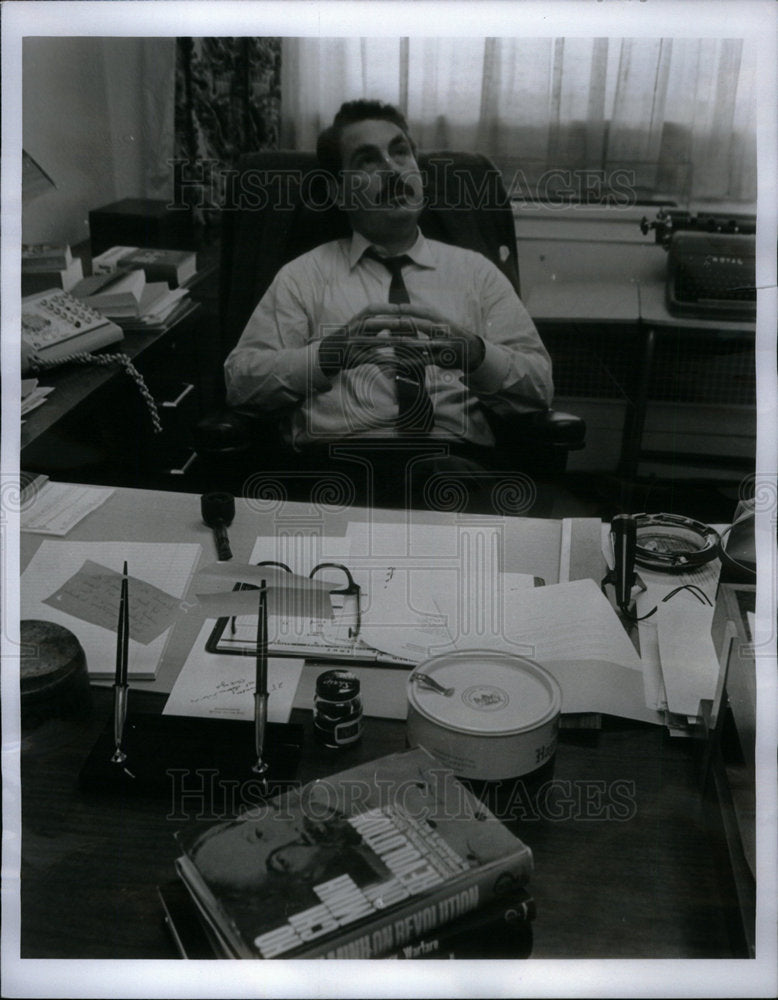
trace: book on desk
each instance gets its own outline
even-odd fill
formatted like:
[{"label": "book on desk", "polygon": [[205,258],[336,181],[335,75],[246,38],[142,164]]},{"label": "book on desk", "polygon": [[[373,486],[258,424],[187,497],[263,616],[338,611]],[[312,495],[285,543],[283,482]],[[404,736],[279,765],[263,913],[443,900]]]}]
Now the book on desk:
[{"label": "book on desk", "polygon": [[70,246],[66,244],[22,244],[21,287],[23,297],[54,288],[64,291],[68,291],[84,277],[81,259],[73,256]]},{"label": "book on desk", "polygon": [[173,314],[185,303],[190,304],[188,289],[176,287],[172,289],[166,280],[149,280],[142,269],[120,269],[115,272],[100,273],[84,279],[73,287],[72,294],[91,308],[98,310],[108,318],[118,323],[125,331],[159,329],[172,320]]},{"label": "book on desk", "polygon": [[[438,959],[521,959],[530,957],[533,942],[532,923],[536,915],[535,901],[526,889],[517,889],[514,893],[455,919],[449,923],[421,933],[382,957],[401,960]],[[180,958],[192,960],[212,960],[225,957],[220,944],[181,881],[173,880],[157,887],[165,924]]]},{"label": "book on desk", "polygon": [[197,256],[194,252],[170,249],[115,246],[92,258],[93,274],[109,274],[124,270],[140,269],[144,271],[147,280],[151,282],[164,281],[174,288],[186,282],[196,274],[197,266]]},{"label": "book on desk", "polygon": [[516,903],[516,893],[527,885],[532,869],[532,852],[439,762],[421,747],[368,762],[273,799],[233,820],[176,834],[183,852],[175,866],[222,956],[236,958],[365,958],[386,956],[462,916],[492,904]]}]

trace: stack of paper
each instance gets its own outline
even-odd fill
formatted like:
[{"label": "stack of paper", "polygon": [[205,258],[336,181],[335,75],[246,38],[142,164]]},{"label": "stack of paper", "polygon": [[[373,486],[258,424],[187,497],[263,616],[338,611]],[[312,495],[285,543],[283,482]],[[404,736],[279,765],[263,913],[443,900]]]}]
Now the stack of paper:
[{"label": "stack of paper", "polygon": [[[638,617],[648,615],[655,607],[657,612],[638,624],[639,641],[647,706],[662,713],[666,724],[673,735],[689,736],[700,713],[700,700],[714,698],[719,677],[720,668],[711,637],[711,625],[721,565],[717,558],[701,567],[683,572],[671,573],[636,567],[645,590],[636,594],[636,613]],[[607,562],[613,564],[608,525],[603,524],[603,552]],[[694,591],[679,588],[692,586]]]},{"label": "stack of paper", "polygon": [[88,514],[102,505],[114,493],[112,489],[65,483],[46,481],[40,487],[30,491],[29,497],[23,503],[20,519],[21,530],[38,533],[61,536],[65,535]]}]

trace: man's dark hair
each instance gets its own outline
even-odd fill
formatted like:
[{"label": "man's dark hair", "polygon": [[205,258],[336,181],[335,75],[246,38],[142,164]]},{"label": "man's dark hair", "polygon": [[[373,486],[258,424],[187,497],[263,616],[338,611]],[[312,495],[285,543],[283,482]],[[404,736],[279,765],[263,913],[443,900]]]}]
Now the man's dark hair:
[{"label": "man's dark hair", "polygon": [[318,139],[316,152],[319,166],[337,178],[342,168],[341,149],[340,143],[342,131],[349,125],[365,120],[387,120],[402,129],[415,151],[415,145],[410,135],[408,124],[403,114],[395,106],[375,100],[360,99],[342,104],[331,125],[321,133]]}]

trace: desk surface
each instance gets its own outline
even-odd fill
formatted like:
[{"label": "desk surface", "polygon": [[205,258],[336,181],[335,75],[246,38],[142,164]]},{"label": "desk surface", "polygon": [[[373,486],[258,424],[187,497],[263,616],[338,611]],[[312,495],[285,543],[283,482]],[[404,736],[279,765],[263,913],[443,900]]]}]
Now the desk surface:
[{"label": "desk surface", "polygon": [[[537,903],[534,958],[708,958],[733,956],[727,928],[735,904],[722,894],[720,857],[709,839],[714,833],[701,813],[690,742],[671,739],[662,729],[613,720],[601,732],[578,737],[562,733],[552,785],[545,805],[535,809],[519,792],[513,804],[513,828],[533,850],[536,865],[530,886]],[[104,800],[78,792],[75,784],[79,768],[111,711],[111,692],[104,689],[94,691],[95,717],[89,726],[48,723],[25,739],[22,756],[23,844],[21,907],[21,955],[30,958],[172,958],[176,956],[163,928],[155,894],[155,885],[171,880],[176,852],[172,834],[180,825],[167,818],[170,806],[165,799]],[[305,749],[299,777],[305,781],[404,748],[404,724],[369,718],[361,744],[338,753],[315,750],[308,712],[295,711],[292,719],[305,725]],[[162,704],[159,696],[135,695],[136,710]]]},{"label": "desk surface", "polygon": [[[531,886],[538,905],[533,956],[549,958],[727,957],[733,955],[728,928],[736,907],[723,881],[718,826],[701,811],[692,740],[672,739],[663,728],[608,718],[600,733],[563,733],[556,759],[554,783],[536,806],[519,787],[504,815],[534,852],[536,866]],[[154,886],[171,878],[176,854],[168,802],[157,799],[107,800],[77,791],[78,770],[111,712],[111,691],[94,687],[95,717],[83,724],[50,721],[25,736],[22,743],[23,847],[21,890],[21,955],[30,958],[174,958],[174,951],[161,922]],[[200,522],[198,497],[118,490],[112,500],[71,532],[69,539],[180,537],[182,532],[203,544],[203,561],[213,560],[212,539]],[[292,720],[304,724],[306,736],[299,778],[308,780],[405,747],[404,723],[367,718],[362,743],[342,751],[323,751],[313,745],[309,712],[295,710]],[[231,537],[237,559],[247,556],[249,540],[285,517],[310,527],[323,512],[296,504],[263,513],[240,503]],[[507,568],[534,561],[538,571],[549,573],[554,559],[541,549],[517,551],[508,532],[504,549]],[[164,700],[161,694],[133,689],[134,709],[160,711]],[[41,539],[28,534],[22,537],[22,566],[28,561]],[[364,512],[330,512],[329,531]],[[382,519],[404,520],[405,512],[379,512]],[[434,521],[447,515],[419,514]],[[175,657],[163,669],[172,675]],[[558,526],[547,522],[552,537]]]},{"label": "desk surface", "polygon": [[[201,521],[199,495],[117,488],[109,500],[77,525],[67,536],[67,541],[137,541],[196,542],[202,546],[198,569],[217,561],[213,533]],[[256,537],[292,531],[314,534],[344,535],[349,521],[366,522],[371,519],[397,524],[399,533],[413,517],[413,523],[434,524],[495,524],[494,518],[476,515],[462,515],[432,512],[391,510],[372,511],[284,502],[255,501],[237,498],[235,519],[228,532],[235,561],[248,562]],[[499,520],[503,534],[502,557],[504,570],[533,574],[551,583],[558,581],[562,527],[557,521],[505,517]],[[202,624],[196,616],[184,616],[178,620],[165,650],[156,681],[138,683],[146,689],[169,692]],[[590,576],[600,580],[603,563],[600,551],[585,550],[571,553],[570,579]],[[21,534],[20,557],[23,571],[43,540],[44,536],[25,532]],[[197,588],[193,582],[186,597],[192,600]]]}]

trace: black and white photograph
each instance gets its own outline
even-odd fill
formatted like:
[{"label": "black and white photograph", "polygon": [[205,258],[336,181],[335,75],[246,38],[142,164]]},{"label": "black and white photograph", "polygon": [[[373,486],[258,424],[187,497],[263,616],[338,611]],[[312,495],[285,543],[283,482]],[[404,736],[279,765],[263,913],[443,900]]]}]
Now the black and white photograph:
[{"label": "black and white photograph", "polygon": [[775,996],[778,991],[778,628],[778,291],[778,12],[767,0],[342,0],[177,0],[2,2],[2,465],[0,480],[3,802],[1,955],[4,997]]}]

